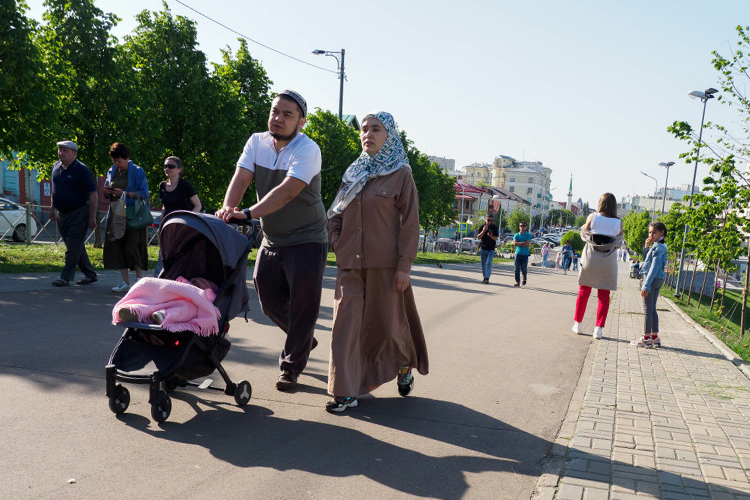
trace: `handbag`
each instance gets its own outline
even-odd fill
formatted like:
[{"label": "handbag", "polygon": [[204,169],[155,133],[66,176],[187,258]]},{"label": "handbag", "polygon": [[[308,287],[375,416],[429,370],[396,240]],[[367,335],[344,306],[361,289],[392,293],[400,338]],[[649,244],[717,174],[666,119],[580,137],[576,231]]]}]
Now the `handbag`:
[{"label": "handbag", "polygon": [[110,207],[108,236],[109,240],[117,240],[122,238],[125,234],[127,222],[127,212],[124,198],[110,203]]},{"label": "handbag", "polygon": [[127,207],[127,227],[131,229],[141,229],[153,224],[153,217],[150,212],[149,204],[139,196],[134,202],[132,206]]}]

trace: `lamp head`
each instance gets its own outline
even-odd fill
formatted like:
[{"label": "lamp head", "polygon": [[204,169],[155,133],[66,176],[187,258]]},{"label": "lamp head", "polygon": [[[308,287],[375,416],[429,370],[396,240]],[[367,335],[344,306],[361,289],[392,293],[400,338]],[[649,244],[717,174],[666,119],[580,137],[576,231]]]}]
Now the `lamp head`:
[{"label": "lamp head", "polygon": [[316,49],[312,51],[312,54],[319,55],[324,55],[325,53],[325,51],[324,50]]},{"label": "lamp head", "polygon": [[675,164],[676,163],[671,161],[669,162],[660,162],[659,164],[660,166],[668,168]]}]

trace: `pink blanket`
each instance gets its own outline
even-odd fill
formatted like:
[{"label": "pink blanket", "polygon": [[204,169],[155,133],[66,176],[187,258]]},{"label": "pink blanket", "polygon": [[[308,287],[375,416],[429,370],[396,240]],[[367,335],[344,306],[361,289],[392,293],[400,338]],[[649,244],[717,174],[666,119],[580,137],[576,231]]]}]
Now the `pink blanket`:
[{"label": "pink blanket", "polygon": [[202,289],[193,285],[186,279],[180,277],[175,281],[153,278],[143,278],[133,285],[129,291],[114,307],[112,313],[112,321],[114,325],[120,322],[118,314],[120,309],[125,308],[130,309],[138,318],[140,322],[154,323],[152,316],[156,312],[160,312],[165,316],[160,325],[163,329],[171,332],[190,331],[203,336],[207,336],[218,333],[218,320],[221,312],[212,304],[217,295],[210,289]]}]

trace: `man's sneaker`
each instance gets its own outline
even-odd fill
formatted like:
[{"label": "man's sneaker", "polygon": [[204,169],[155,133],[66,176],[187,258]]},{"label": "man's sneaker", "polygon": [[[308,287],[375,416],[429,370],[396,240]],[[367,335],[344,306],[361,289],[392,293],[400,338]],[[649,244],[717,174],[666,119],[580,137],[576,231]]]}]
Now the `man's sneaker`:
[{"label": "man's sneaker", "polygon": [[593,337],[595,339],[602,339],[603,335],[602,327],[597,326],[597,327],[594,328]]},{"label": "man's sneaker", "polygon": [[661,346],[660,338],[658,337],[651,339],[652,347],[656,348],[660,348]]},{"label": "man's sneaker", "polygon": [[578,322],[574,321],[572,328],[573,333],[580,334],[584,333],[581,325],[580,322]]},{"label": "man's sneaker", "polygon": [[513,286],[515,287],[519,287],[520,285],[519,281],[518,283],[517,281]]},{"label": "man's sneaker", "polygon": [[297,384],[297,376],[288,370],[281,371],[281,373],[276,384],[276,388],[281,391],[288,390],[294,388]]},{"label": "man's sneaker", "polygon": [[117,293],[127,292],[130,288],[130,284],[124,281],[122,281],[120,285],[111,288],[111,291]]},{"label": "man's sneaker", "polygon": [[414,378],[411,372],[411,368],[407,366],[405,367],[401,367],[398,374],[397,383],[399,394],[404,397],[409,395],[412,390],[414,386]]},{"label": "man's sneaker", "polygon": [[336,413],[340,413],[346,410],[346,408],[353,408],[357,406],[359,401],[354,397],[336,397],[327,403],[325,409],[329,412]]},{"label": "man's sneaker", "polygon": [[522,281],[522,285],[526,285],[527,282],[525,277]]}]

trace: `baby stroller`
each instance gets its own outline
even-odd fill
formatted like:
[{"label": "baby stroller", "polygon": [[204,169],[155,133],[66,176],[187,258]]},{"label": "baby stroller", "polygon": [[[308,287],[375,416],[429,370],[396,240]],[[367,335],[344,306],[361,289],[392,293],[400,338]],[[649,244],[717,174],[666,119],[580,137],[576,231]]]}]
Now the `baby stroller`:
[{"label": "baby stroller", "polygon": [[[149,400],[153,421],[165,422],[171,411],[171,400],[168,394],[178,387],[190,386],[221,391],[233,397],[240,407],[249,403],[252,392],[251,384],[244,380],[234,384],[221,364],[231,345],[226,337],[231,319],[248,310],[249,295],[246,286],[246,273],[247,257],[258,226],[257,221],[246,221],[253,229],[249,238],[215,216],[185,211],[175,211],[165,216],[160,227],[160,241],[163,264],[159,279],[174,280],[181,276],[187,279],[204,278],[219,286],[214,304],[220,312],[218,334],[203,336],[190,332],[169,332],[156,324],[135,322],[118,322],[117,326],[124,326],[125,330],[111,355],[106,368],[106,393],[111,411],[117,414],[125,413],[130,401],[129,391],[120,382],[150,385]],[[224,388],[213,387],[210,378],[199,384],[192,380],[209,376],[216,369],[226,383]]]},{"label": "baby stroller", "polygon": [[631,265],[630,272],[630,278],[637,279],[641,278],[640,277],[640,268],[639,261],[635,259]]}]

